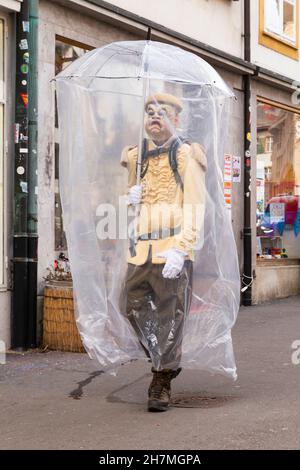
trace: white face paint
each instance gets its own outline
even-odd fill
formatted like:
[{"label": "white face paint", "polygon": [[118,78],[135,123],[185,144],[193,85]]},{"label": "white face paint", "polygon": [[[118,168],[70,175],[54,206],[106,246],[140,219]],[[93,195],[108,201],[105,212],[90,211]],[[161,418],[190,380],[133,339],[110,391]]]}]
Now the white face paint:
[{"label": "white face paint", "polygon": [[177,126],[178,122],[178,117],[174,107],[166,104],[156,104],[152,103],[147,106],[145,121],[145,129],[150,138],[156,143],[160,145],[167,141],[173,133],[173,129]]}]

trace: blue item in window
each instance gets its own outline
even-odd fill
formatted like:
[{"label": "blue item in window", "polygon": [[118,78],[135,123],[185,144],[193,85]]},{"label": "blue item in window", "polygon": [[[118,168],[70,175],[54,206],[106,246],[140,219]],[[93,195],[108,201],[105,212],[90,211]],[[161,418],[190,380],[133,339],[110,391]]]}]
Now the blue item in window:
[{"label": "blue item in window", "polygon": [[282,236],[284,231],[285,226],[285,222],[284,221],[280,221],[282,222],[278,222],[276,225],[276,228],[280,235]]},{"label": "blue item in window", "polygon": [[296,237],[297,237],[300,231],[300,209],[299,207],[295,218],[294,225],[294,233]]}]

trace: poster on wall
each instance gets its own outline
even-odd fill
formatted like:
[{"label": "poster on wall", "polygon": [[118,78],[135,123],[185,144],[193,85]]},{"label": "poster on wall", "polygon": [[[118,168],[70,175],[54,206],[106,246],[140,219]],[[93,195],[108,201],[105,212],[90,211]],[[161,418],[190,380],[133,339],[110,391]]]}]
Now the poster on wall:
[{"label": "poster on wall", "polygon": [[233,156],[232,159],[232,181],[237,183],[241,182],[241,157],[237,156]]},{"label": "poster on wall", "polygon": [[225,203],[228,209],[231,209],[232,201],[232,156],[229,154],[225,154],[224,157],[224,193]]}]

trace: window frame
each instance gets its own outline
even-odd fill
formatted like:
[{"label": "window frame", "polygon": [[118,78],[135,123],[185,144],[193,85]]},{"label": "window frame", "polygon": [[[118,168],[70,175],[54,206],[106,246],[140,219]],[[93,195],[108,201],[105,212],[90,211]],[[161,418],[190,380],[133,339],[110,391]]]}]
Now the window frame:
[{"label": "window frame", "polygon": [[[300,12],[299,7],[299,0],[295,0],[296,22],[296,33],[295,44],[294,44],[286,38],[282,36],[276,34],[275,32],[267,31],[265,25],[265,0],[259,0],[259,44],[260,44],[276,52],[298,61],[299,59],[299,16]],[[283,2],[285,0],[279,0]]]}]

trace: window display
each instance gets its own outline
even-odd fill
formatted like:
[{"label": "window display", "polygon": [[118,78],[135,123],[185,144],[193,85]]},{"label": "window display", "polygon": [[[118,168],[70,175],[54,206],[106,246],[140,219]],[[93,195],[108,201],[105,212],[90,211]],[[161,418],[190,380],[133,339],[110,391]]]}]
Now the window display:
[{"label": "window display", "polygon": [[257,147],[256,196],[257,244],[257,255],[267,259],[300,258],[300,208],[299,204],[300,198],[300,114],[260,100],[257,106]]}]

